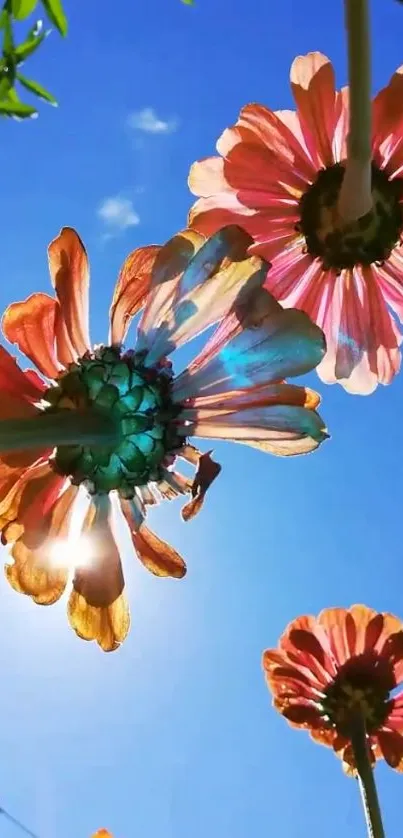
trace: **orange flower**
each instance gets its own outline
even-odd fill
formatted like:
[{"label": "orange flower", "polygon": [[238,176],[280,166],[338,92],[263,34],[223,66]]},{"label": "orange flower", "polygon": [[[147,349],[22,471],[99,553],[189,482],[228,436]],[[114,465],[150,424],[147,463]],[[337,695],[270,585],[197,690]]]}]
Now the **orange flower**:
[{"label": "orange flower", "polygon": [[[105,651],[116,649],[128,633],[129,619],[120,554],[114,535],[114,513],[125,517],[138,558],[156,576],[184,577],[186,566],[180,555],[145,526],[146,508],[164,498],[189,497],[181,515],[187,521],[201,509],[206,491],[220,471],[220,466],[187,442],[190,435],[234,439],[281,455],[313,451],[327,435],[316,409],[320,398],[310,390],[286,384],[282,378],[311,370],[322,358],[325,350],[322,332],[302,312],[284,310],[262,287],[267,268],[260,258],[246,256],[251,240],[239,228],[229,227],[207,241],[201,235],[186,230],[162,247],[139,248],[128,257],[118,279],[110,312],[110,345],[91,348],[88,329],[88,258],[76,231],[66,227],[49,247],[49,265],[56,297],[39,293],[9,307],[3,317],[4,336],[30,358],[46,381],[30,370],[23,372],[4,348],[0,348],[0,451],[6,452],[0,460],[0,528],[3,544],[11,544],[12,563],[5,568],[11,586],[41,604],[52,604],[62,595],[68,581],[69,565],[74,564],[73,587],[67,606],[70,623],[81,638],[97,641]],[[193,363],[175,379],[169,357],[174,349],[220,320],[220,325]],[[135,349],[125,351],[122,345],[133,317],[143,307]],[[193,482],[176,469],[181,459],[191,463],[197,471]],[[88,508],[79,524],[80,496]],[[66,546],[73,554],[71,563],[65,560]],[[80,533],[76,548],[71,536]]]},{"label": "orange flower", "polygon": [[332,747],[342,760],[348,773],[356,771],[351,742],[353,729],[358,716],[365,724],[367,741],[372,761],[384,758],[390,766],[398,771],[403,771],[403,692],[391,698],[391,691],[403,684],[403,623],[391,614],[378,613],[363,605],[354,605],[350,609],[332,608],[322,611],[318,617],[302,616],[291,622],[280,639],[278,648],[264,651],[263,666],[267,684],[273,696],[273,705],[293,726],[308,730],[314,741]]},{"label": "orange flower", "polygon": [[91,838],[113,838],[112,834],[107,830],[102,828],[92,835]]}]

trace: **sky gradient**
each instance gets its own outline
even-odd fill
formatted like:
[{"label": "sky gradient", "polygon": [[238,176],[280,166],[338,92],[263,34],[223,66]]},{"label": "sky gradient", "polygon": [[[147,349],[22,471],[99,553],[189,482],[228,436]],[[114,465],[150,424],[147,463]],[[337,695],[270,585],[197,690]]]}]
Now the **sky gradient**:
[{"label": "sky gradient", "polygon": [[[44,609],[12,591],[0,573],[0,670],[0,804],[43,838],[86,838],[101,825],[109,828],[116,838],[306,838],[307,834],[359,838],[365,834],[355,781],[346,779],[333,753],[312,743],[306,733],[294,731],[271,708],[260,667],[261,650],[274,645],[288,622],[301,613],[316,613],[324,607],[359,602],[403,616],[401,513],[403,377],[369,397],[350,397],[338,386],[325,386],[313,374],[305,380],[323,395],[321,411],[332,437],[316,454],[287,461],[245,447],[216,444],[215,455],[224,467],[199,517],[187,525],[181,523],[179,503],[165,504],[150,514],[151,526],[186,557],[189,573],[183,581],[154,579],[126,553],[125,569],[132,614],[132,630],[122,649],[109,655],[78,639],[67,625],[65,600]],[[58,110],[42,105],[39,119],[25,123],[2,121],[0,136],[2,165],[0,310],[35,291],[50,291],[45,248],[63,225],[74,226],[86,243],[91,263],[91,326],[94,341],[106,340],[108,309],[118,270],[128,252],[139,245],[162,242],[184,226],[192,199],[185,183],[191,162],[213,152],[216,139],[245,103],[257,101],[275,108],[292,107],[288,70],[295,55],[320,49],[334,61],[339,87],[347,82],[341,1],[198,0],[194,8],[175,0],[127,1],[112,7],[106,0],[66,1],[71,33],[65,42],[54,32],[26,66],[26,74],[48,87],[61,102]],[[391,0],[373,0],[373,88],[379,89],[403,61],[403,8]],[[376,771],[388,838],[400,836],[402,779],[382,764]],[[0,838],[16,838],[19,833],[0,816]],[[176,370],[195,350],[183,352]]]}]

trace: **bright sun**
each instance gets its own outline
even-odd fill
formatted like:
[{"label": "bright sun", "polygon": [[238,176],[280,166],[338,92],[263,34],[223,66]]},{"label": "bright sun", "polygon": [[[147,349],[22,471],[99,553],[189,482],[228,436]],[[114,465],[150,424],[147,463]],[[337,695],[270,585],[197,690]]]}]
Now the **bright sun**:
[{"label": "bright sun", "polygon": [[91,538],[85,535],[81,535],[77,537],[71,537],[67,539],[55,539],[49,551],[49,561],[55,567],[74,568],[85,567],[89,567],[93,561],[94,557],[94,546]]}]

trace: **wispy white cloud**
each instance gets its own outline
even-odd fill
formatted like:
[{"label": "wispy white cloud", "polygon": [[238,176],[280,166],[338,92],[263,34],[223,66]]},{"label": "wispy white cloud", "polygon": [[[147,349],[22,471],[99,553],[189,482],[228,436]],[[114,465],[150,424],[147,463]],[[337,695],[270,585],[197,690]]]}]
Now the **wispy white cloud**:
[{"label": "wispy white cloud", "polygon": [[178,126],[178,120],[173,118],[165,120],[159,117],[153,108],[147,107],[139,111],[132,112],[128,117],[128,126],[134,130],[152,134],[168,134],[174,132]]},{"label": "wispy white cloud", "polygon": [[132,201],[129,199],[118,196],[112,196],[104,199],[98,208],[97,213],[104,223],[110,232],[118,232],[123,231],[130,227],[138,225],[140,221],[140,217],[135,210]]}]

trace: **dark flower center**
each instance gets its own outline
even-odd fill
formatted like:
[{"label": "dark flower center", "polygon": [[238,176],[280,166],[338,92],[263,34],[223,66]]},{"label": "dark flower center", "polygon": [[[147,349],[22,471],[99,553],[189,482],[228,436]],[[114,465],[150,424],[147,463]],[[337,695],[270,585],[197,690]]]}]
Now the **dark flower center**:
[{"label": "dark flower center", "polygon": [[305,238],[307,251],[312,256],[321,259],[324,270],[334,269],[339,272],[343,269],[350,269],[357,265],[367,265],[384,262],[401,238],[403,227],[403,179],[397,178],[390,180],[385,172],[372,164],[372,189],[373,207],[369,213],[355,222],[343,224],[337,212],[338,199],[345,169],[343,164],[338,163],[319,172],[316,179],[300,199],[300,221],[296,228]]},{"label": "dark flower center", "polygon": [[178,438],[174,421],[180,410],[173,403],[171,396],[172,368],[168,363],[150,369],[144,365],[145,353],[127,352],[123,354],[119,347],[99,347],[92,353],[87,354],[69,368],[46,393],[44,398],[49,404],[47,411],[71,410],[92,408],[112,414],[120,429],[120,441],[113,446],[60,446],[55,451],[52,462],[58,473],[69,476],[75,485],[83,483],[91,493],[105,493],[115,489],[124,497],[132,498],[136,486],[146,485],[148,481],[158,481],[161,476],[161,467],[169,452],[180,447],[185,440]]},{"label": "dark flower center", "polygon": [[374,653],[366,654],[350,658],[339,670],[337,675],[325,692],[325,697],[322,702],[323,714],[337,730],[342,735],[348,735],[358,713],[365,721],[367,733],[375,732],[384,722],[390,710],[390,692],[395,686],[393,671],[390,662],[380,658]]}]

